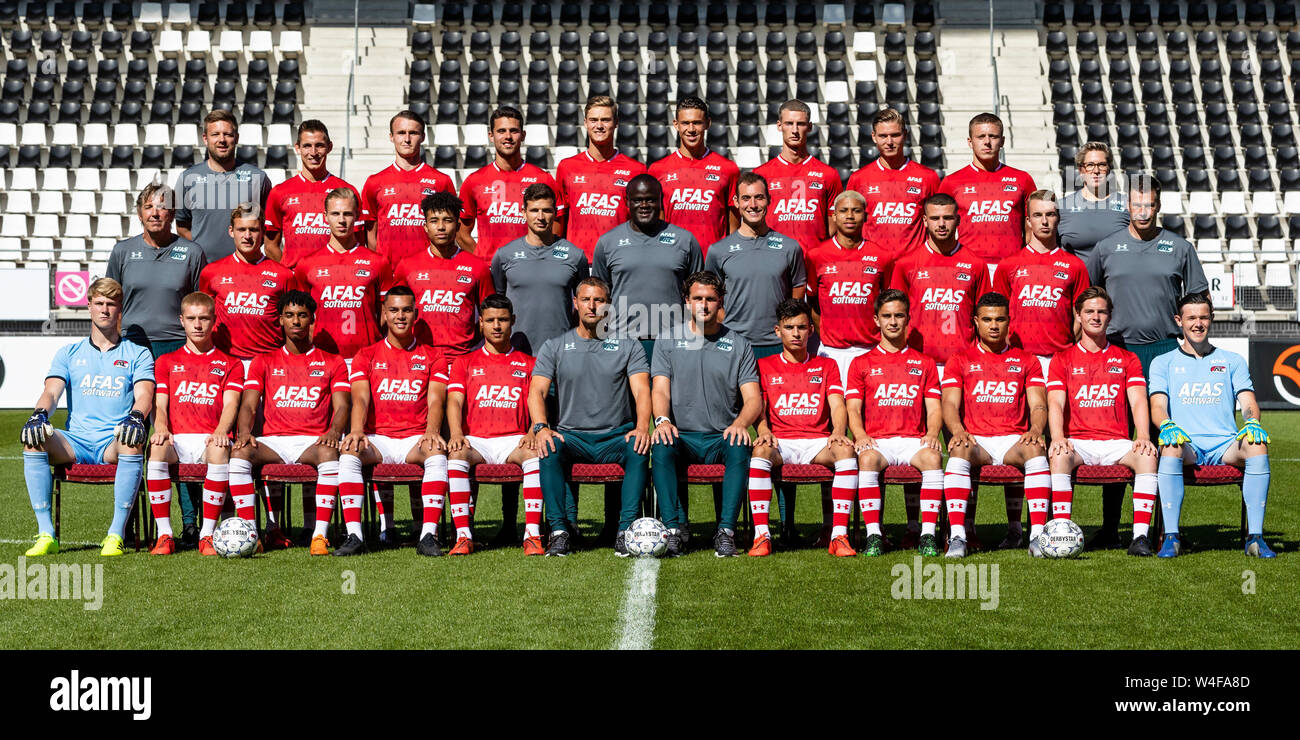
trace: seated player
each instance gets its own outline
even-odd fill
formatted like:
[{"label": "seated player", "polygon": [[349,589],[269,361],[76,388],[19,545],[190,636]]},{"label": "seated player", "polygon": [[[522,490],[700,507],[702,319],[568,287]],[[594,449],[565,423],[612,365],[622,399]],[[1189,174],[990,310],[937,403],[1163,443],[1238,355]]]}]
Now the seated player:
[{"label": "seated player", "polygon": [[[1108,343],[1107,336],[1113,304],[1107,292],[1097,285],[1085,289],[1075,301],[1075,312],[1082,329],[1080,341],[1054,356],[1050,362],[1047,383],[1051,441],[1049,455],[1052,478],[1052,517],[1070,518],[1073,493],[1071,473],[1080,465],[1121,465],[1134,471],[1133,498],[1134,525],[1129,554],[1137,557],[1153,555],[1147,534],[1157,491],[1157,453],[1149,438],[1149,413],[1145,381],[1139,361],[1133,353]],[[1130,423],[1137,439],[1129,440]],[[1041,557],[1031,542],[1031,554]]]},{"label": "seated player", "polygon": [[855,358],[850,365],[846,392],[848,419],[858,457],[858,482],[859,504],[868,535],[863,555],[876,556],[882,553],[883,539],[880,523],[882,507],[881,474],[889,465],[911,465],[921,471],[920,507],[921,528],[917,549],[925,556],[939,556],[936,532],[943,485],[939,436],[942,423],[941,396],[938,373],[934,360],[907,345],[910,305],[907,295],[896,288],[882,291],[875,300],[875,318],[882,340],[873,350]]},{"label": "seated player", "polygon": [[[574,300],[579,326],[547,341],[539,352],[529,390],[529,407],[540,465],[542,491],[551,531],[546,556],[566,556],[570,550],[571,529],[576,530],[577,503],[564,480],[564,465],[572,462],[619,463],[626,472],[621,488],[621,508],[615,544],[615,555],[628,557],[623,534],[638,515],[648,473],[649,432],[651,412],[649,366],[639,341],[625,338],[600,338],[599,333],[611,299],[608,285],[601,278],[589,277],[580,282]],[[548,419],[547,394],[554,384],[559,414],[553,428]]]},{"label": "seated player", "polygon": [[747,554],[758,557],[771,555],[771,542],[767,520],[772,491],[772,470],[786,464],[817,464],[832,467],[835,473],[832,485],[833,524],[828,552],[839,557],[857,555],[847,538],[847,526],[857,480],[852,444],[845,435],[847,416],[843,386],[835,359],[810,355],[807,344],[812,332],[810,308],[805,302],[788,299],[778,304],[776,332],[782,343],[782,353],[759,359],[758,368],[763,401],[764,417],[760,419],[750,464],[749,499],[754,522],[754,543]]},{"label": "seated player", "polygon": [[[343,439],[339,460],[339,491],[347,537],[333,555],[348,556],[367,552],[360,517],[365,496],[362,465],[407,463],[422,466],[423,525],[417,553],[432,556],[442,555],[436,532],[447,490],[447,461],[444,442],[440,434],[447,365],[437,350],[416,340],[415,329],[418,316],[414,294],[408,286],[398,285],[389,290],[381,307],[388,332],[383,340],[360,349],[352,360],[349,376],[351,383],[351,432]],[[318,513],[317,530],[323,533],[333,509],[325,510],[325,525],[321,524]],[[388,531],[383,541],[396,544],[396,531]]]},{"label": "seated player", "polygon": [[[285,339],[284,347],[254,357],[247,373],[238,416],[238,430],[230,464],[230,491],[235,498],[253,494],[252,467],[269,464],[298,463],[317,467],[317,517],[309,552],[313,555],[329,555],[326,535],[338,488],[338,444],[348,421],[350,398],[345,366],[341,358],[316,348],[310,340],[316,304],[309,294],[292,289],[281,296],[276,307]],[[259,543],[273,549],[291,547],[291,542],[275,520],[269,498],[266,506],[268,526]],[[254,436],[254,420],[260,406],[265,417],[261,435]]]},{"label": "seated player", "polygon": [[476,464],[517,464],[524,470],[522,490],[525,508],[525,535],[523,546],[525,555],[543,555],[545,551],[540,536],[542,501],[538,458],[529,431],[527,396],[535,359],[511,346],[515,317],[512,301],[504,295],[494,294],[487,297],[479,307],[480,325],[485,341],[480,349],[456,359],[451,365],[447,390],[448,455],[450,459],[448,477],[452,516],[457,532],[457,541],[449,555],[468,555],[474,550],[470,522],[470,470]]},{"label": "seated player", "polygon": [[738,332],[721,324],[725,286],[722,277],[708,271],[695,273],[687,279],[684,289],[690,318],[682,328],[660,336],[655,343],[652,365],[652,404],[655,415],[652,455],[652,473],[662,519],[669,530],[668,556],[682,555],[689,540],[686,512],[679,499],[679,482],[686,479],[687,467],[693,463],[724,465],[721,508],[713,542],[717,558],[738,556],[734,541],[735,529],[745,485],[750,449],[749,426],[761,415],[762,403],[757,371],[750,343]]},{"label": "seated player", "polygon": [[[1244,469],[1243,493],[1247,517],[1246,556],[1265,558],[1277,557],[1263,538],[1263,522],[1270,480],[1268,449],[1269,436],[1260,423],[1260,414],[1246,360],[1239,355],[1213,346],[1208,339],[1213,318],[1212,304],[1204,293],[1192,293],[1180,299],[1176,320],[1184,337],[1178,349],[1156,357],[1151,366],[1150,398],[1152,422],[1159,425],[1161,453],[1158,465],[1159,492],[1166,535],[1157,557],[1177,557],[1181,552],[1179,522],[1184,492],[1183,463],[1201,465],[1230,465]],[[1236,430],[1234,404],[1240,403],[1245,424],[1240,431]]]},{"label": "seated player", "polygon": [[[95,280],[88,289],[91,329],[89,339],[64,346],[55,354],[35,410],[21,431],[24,475],[31,504],[38,523],[38,537],[26,557],[58,554],[59,548],[50,511],[53,494],[52,464],[116,464],[113,518],[101,548],[101,556],[122,556],[126,521],[133,504],[144,463],[143,454],[148,435],[147,416],[151,413],[154,395],[154,362],[149,350],[122,338],[120,331],[123,291],[120,283],[107,277]],[[54,411],[65,388],[68,392],[68,413],[64,430],[54,430],[47,417]]]},{"label": "seated player", "polygon": [[[1047,423],[1046,391],[1041,368],[1033,354],[1009,344],[1009,300],[1001,293],[985,293],[976,304],[973,318],[977,340],[972,346],[951,356],[946,364],[942,385],[944,419],[949,432],[949,453],[944,488],[951,530],[946,557],[961,558],[967,554],[966,505],[970,495],[970,469],[986,465],[1010,465],[1025,472],[1025,489],[1030,503],[1031,541],[1045,525],[1051,482],[1043,432]],[[1010,524],[1020,540],[1018,518]]]},{"label": "seated player", "polygon": [[[174,553],[176,548],[170,521],[171,489],[170,464],[206,464],[199,548],[200,555],[216,555],[212,536],[226,496],[229,477],[230,436],[235,424],[244,378],[243,363],[213,346],[215,303],[212,296],[195,291],[182,299],[180,320],[186,335],[186,345],[159,358],[156,365],[155,419],[147,469],[147,485],[151,507],[158,527],[158,539],[150,554],[161,555]],[[237,516],[255,522],[254,498],[249,496],[237,502]]]}]

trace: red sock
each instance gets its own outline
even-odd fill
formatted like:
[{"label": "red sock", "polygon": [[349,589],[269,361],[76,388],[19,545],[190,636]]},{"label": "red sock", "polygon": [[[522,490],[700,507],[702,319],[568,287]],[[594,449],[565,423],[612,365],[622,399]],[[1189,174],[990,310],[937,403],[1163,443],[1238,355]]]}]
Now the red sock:
[{"label": "red sock", "polygon": [[880,472],[858,470],[858,497],[860,510],[864,525],[868,530],[868,534],[878,534],[881,521],[882,497],[880,485]]},{"label": "red sock", "polygon": [[435,533],[441,517],[448,490],[448,462],[444,455],[427,458],[424,464],[424,473],[421,489],[423,509],[422,524],[422,534]]},{"label": "red sock", "polygon": [[470,512],[470,496],[469,463],[463,460],[450,460],[448,464],[448,481],[451,512],[458,538],[470,536],[469,520]]},{"label": "red sock", "polygon": [[1134,536],[1145,534],[1149,526],[1157,495],[1157,473],[1135,474],[1133,488]]},{"label": "red sock", "polygon": [[540,483],[539,458],[531,458],[524,461],[522,467],[524,471],[522,489],[525,513],[525,530],[526,536],[539,536],[543,505],[543,498]]},{"label": "red sock", "polygon": [[147,466],[146,484],[152,513],[155,519],[159,524],[160,534],[171,534],[170,522],[171,486],[169,467],[166,462],[150,462]]},{"label": "red sock", "polygon": [[751,511],[755,530],[755,536],[768,534],[769,518],[769,508],[772,496],[771,462],[764,458],[753,458],[750,463],[749,478],[749,495]]},{"label": "red sock", "polygon": [[1051,480],[1047,458],[1042,455],[1027,461],[1024,468],[1025,478],[1025,499],[1029,507],[1029,515],[1031,527],[1045,525],[1047,520],[1047,513],[1051,496]]},{"label": "red sock", "polygon": [[928,532],[933,533],[933,528],[937,526],[943,494],[943,482],[944,474],[942,470],[927,470],[922,472],[922,486],[920,490],[920,514],[923,533]]},{"label": "red sock", "polygon": [[1072,514],[1072,482],[1070,474],[1051,474],[1052,488],[1052,518],[1059,518],[1070,519]]},{"label": "red sock", "polygon": [[953,457],[949,459],[944,479],[944,497],[946,501],[950,526],[965,528],[965,522],[968,502],[970,497],[970,466],[969,461],[959,458]]},{"label": "red sock", "polygon": [[831,489],[833,509],[832,514],[832,536],[847,535],[849,522],[855,490],[857,486],[857,465],[855,459],[846,459],[835,462],[835,472]]},{"label": "red sock", "polygon": [[318,471],[318,476],[316,484],[316,517],[315,530],[316,534],[325,534],[332,517],[338,491],[338,483],[339,463],[336,461],[320,462],[317,467]]}]

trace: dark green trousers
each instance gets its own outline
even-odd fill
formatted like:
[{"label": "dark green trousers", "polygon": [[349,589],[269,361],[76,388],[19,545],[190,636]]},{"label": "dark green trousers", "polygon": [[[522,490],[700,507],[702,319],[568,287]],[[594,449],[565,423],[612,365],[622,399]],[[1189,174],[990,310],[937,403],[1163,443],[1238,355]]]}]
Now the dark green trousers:
[{"label": "dark green trousers", "polygon": [[576,531],[576,500],[565,480],[565,466],[574,463],[610,463],[623,465],[625,473],[621,489],[621,505],[618,529],[623,531],[638,517],[648,475],[649,456],[636,452],[633,442],[622,437],[634,428],[629,424],[608,432],[584,432],[565,430],[559,431],[565,441],[555,440],[557,449],[540,460],[539,471],[547,520],[552,529]]},{"label": "dark green trousers", "polygon": [[679,482],[685,482],[687,466],[694,463],[707,464],[723,463],[725,467],[719,528],[735,530],[740,505],[747,488],[749,459],[752,450],[748,445],[728,443],[721,433],[691,432],[681,431],[677,441],[673,445],[655,444],[652,449],[652,465],[651,469],[662,520],[668,528],[687,527],[686,515],[679,494]]}]

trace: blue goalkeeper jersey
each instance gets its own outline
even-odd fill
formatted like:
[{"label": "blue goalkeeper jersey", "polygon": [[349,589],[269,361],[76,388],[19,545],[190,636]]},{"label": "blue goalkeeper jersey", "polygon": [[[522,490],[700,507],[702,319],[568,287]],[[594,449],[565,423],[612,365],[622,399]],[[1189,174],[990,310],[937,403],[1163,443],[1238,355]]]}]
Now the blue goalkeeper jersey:
[{"label": "blue goalkeeper jersey", "polygon": [[1244,391],[1254,391],[1246,360],[1241,355],[1218,348],[1205,357],[1197,358],[1185,352],[1181,346],[1177,349],[1156,357],[1150,367],[1150,394],[1163,393],[1168,397],[1169,416],[1184,430],[1199,448],[1208,449],[1237,434],[1235,408],[1237,395]]},{"label": "blue goalkeeper jersey", "polygon": [[61,378],[66,384],[68,416],[65,429],[88,440],[111,434],[115,426],[129,414],[134,404],[134,387],[137,382],[154,382],[154,359],[148,350],[124,338],[110,350],[100,351],[88,338],[60,348],[53,359],[46,378]]}]

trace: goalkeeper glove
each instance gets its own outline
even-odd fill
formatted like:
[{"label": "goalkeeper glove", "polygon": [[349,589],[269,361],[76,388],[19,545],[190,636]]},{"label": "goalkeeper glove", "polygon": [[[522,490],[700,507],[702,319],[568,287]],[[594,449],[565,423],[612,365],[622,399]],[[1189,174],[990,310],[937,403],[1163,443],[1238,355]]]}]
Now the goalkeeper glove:
[{"label": "goalkeeper glove", "polygon": [[133,410],[124,420],[115,427],[114,436],[120,444],[129,447],[137,447],[142,445],[147,437],[148,427],[144,415],[137,410]]},{"label": "goalkeeper glove", "polygon": [[1248,419],[1243,427],[1236,436],[1236,440],[1246,439],[1252,443],[1263,444],[1270,442],[1270,436],[1257,419]]},{"label": "goalkeeper glove", "polygon": [[1160,424],[1158,441],[1161,446],[1178,445],[1185,444],[1191,442],[1190,438],[1184,430],[1175,422],[1171,419],[1167,419]]},{"label": "goalkeeper glove", "polygon": [[36,408],[23,427],[20,434],[21,441],[25,446],[34,448],[39,447],[52,436],[54,429],[48,420],[48,412],[44,409]]}]

